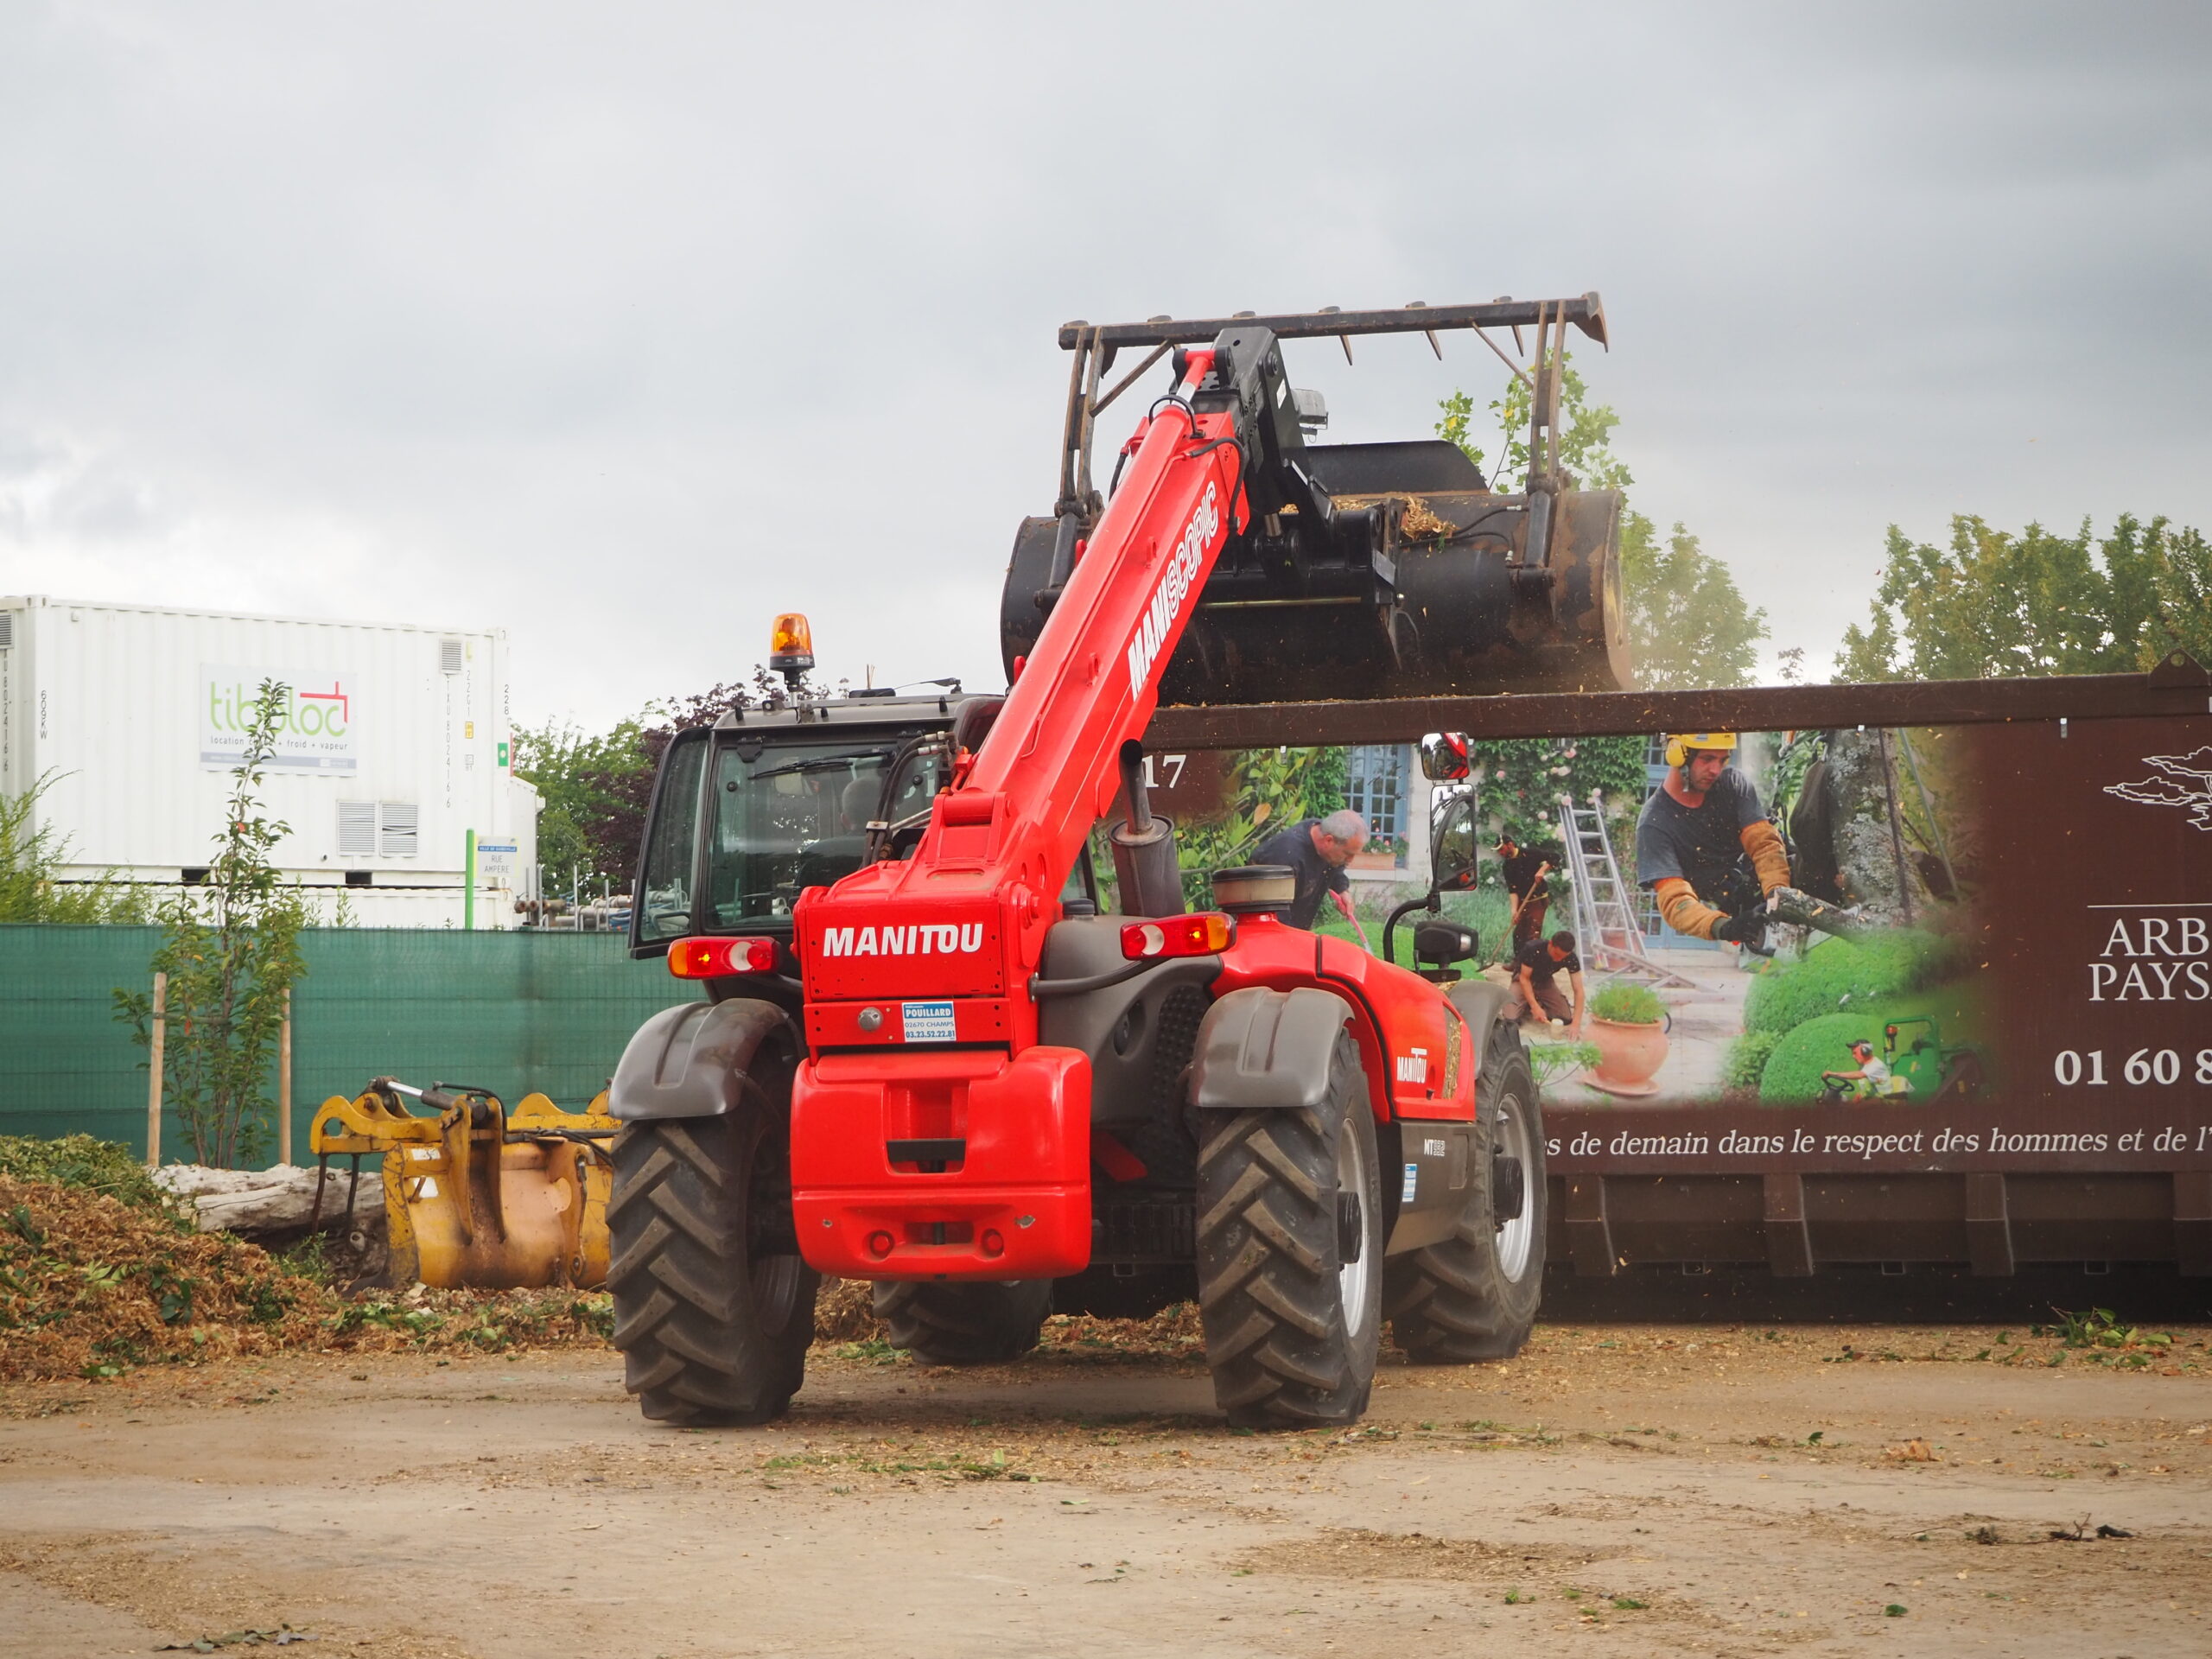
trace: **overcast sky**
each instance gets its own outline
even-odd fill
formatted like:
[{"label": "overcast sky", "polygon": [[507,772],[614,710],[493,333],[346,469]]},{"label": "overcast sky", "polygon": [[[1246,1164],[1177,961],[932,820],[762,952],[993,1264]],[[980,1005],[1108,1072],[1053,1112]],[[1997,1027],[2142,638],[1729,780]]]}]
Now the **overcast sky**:
[{"label": "overcast sky", "polygon": [[[0,591],[510,630],[517,716],[604,722],[648,701],[749,673],[776,610],[807,611],[830,677],[998,679],[996,596],[1017,520],[1050,509],[1065,365],[1052,333],[1061,321],[1603,293],[1615,345],[1580,357],[1595,396],[1616,407],[1638,508],[1688,524],[1820,670],[1872,594],[1885,524],[1940,538],[1953,512],[2066,524],[2130,510],[2212,524],[2205,296],[2212,231],[2212,8],[2173,4],[1783,7],[1301,4],[894,6],[0,3]],[[1417,337],[1361,345],[1351,372],[1331,345],[1294,347],[1293,377],[1328,394],[1339,439],[1427,435],[1445,392],[1496,393],[1496,361],[1464,334],[1435,363]]]}]

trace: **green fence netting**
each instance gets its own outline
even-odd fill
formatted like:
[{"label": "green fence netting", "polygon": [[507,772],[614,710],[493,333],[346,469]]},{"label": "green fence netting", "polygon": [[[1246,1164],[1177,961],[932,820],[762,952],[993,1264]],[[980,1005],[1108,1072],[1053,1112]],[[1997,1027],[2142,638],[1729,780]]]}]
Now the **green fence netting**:
[{"label": "green fence netting", "polygon": [[[308,1161],[306,1127],[316,1106],[330,1094],[356,1095],[373,1076],[390,1075],[419,1086],[437,1080],[483,1085],[510,1103],[535,1090],[570,1108],[584,1105],[607,1081],[631,1033],[653,1011],[694,997],[658,960],[631,962],[620,935],[327,928],[303,935],[308,972],[294,990],[293,1127],[296,1160]],[[3,925],[0,938],[0,1134],[49,1135],[83,1131],[143,1149],[147,1095],[145,1053],[112,1013],[113,989],[149,990],[158,929],[120,926]],[[165,1161],[190,1156],[172,1116],[162,1129]]]}]

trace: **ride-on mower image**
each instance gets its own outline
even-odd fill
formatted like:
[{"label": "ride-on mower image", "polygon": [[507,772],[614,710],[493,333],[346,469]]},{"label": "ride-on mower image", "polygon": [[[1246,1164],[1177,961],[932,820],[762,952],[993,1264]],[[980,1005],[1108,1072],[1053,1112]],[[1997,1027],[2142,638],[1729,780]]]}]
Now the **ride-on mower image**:
[{"label": "ride-on mower image", "polygon": [[1869,1087],[1864,1079],[1830,1079],[1823,1084],[1823,1096],[1827,1100],[1858,1099],[1922,1100],[1970,1097],[1979,1093],[1986,1079],[1981,1053],[1972,1046],[1945,1046],[1937,1020],[1931,1016],[1916,1016],[1888,1022],[1884,1028],[1882,1058],[1889,1074],[1882,1087]]},{"label": "ride-on mower image", "polygon": [[[1416,929],[1417,972],[1281,920],[1294,883],[1279,866],[1216,872],[1211,910],[1186,914],[1172,824],[1149,812],[1141,737],[1161,697],[1261,700],[1624,683],[1617,587],[1618,498],[1572,488],[1554,440],[1566,328],[1605,340],[1602,308],[1581,299],[1063,330],[1075,359],[1059,503],[1017,537],[1001,614],[1010,688],[1004,696],[852,696],[741,711],[673,741],[660,764],[637,886],[632,945],[706,993],[646,1022],[613,1080],[612,1289],[629,1387],[654,1420],[754,1423],[780,1414],[801,1383],[818,1273],[873,1281],[894,1342],[937,1363],[1009,1360],[1029,1349],[1056,1294],[1135,1313],[1195,1299],[1219,1406],[1241,1426],[1344,1423],[1365,1409],[1384,1320],[1417,1361],[1471,1361],[1516,1352],[1535,1315],[1544,1256],[1542,1134],[1528,1061],[1498,985],[1449,973],[1475,941],[1448,925]],[[1493,327],[1535,331],[1529,490],[1502,497],[1448,444],[1306,446],[1321,405],[1287,380],[1283,340]],[[1104,496],[1089,482],[1092,422],[1137,376],[1171,354],[1169,385],[1135,424]],[[1434,880],[1445,889],[1472,879],[1472,804],[1459,800],[1440,826]],[[1107,393],[1097,389],[1117,350],[1149,353]],[[1094,827],[1107,821],[1112,887],[1090,858]],[[788,626],[772,668],[804,656]]]}]

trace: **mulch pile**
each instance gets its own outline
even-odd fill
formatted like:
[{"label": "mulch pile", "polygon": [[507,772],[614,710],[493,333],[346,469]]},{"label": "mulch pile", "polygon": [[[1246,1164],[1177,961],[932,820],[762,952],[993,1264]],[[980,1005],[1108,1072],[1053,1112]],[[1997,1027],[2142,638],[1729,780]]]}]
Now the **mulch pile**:
[{"label": "mulch pile", "polygon": [[[122,1148],[75,1136],[60,1142],[0,1141],[0,1382],[70,1377],[114,1378],[137,1366],[283,1352],[499,1352],[571,1345],[607,1346],[613,1333],[613,1305],[606,1293],[569,1290],[447,1291],[420,1287],[346,1294],[256,1245],[225,1233],[197,1232],[187,1209],[146,1180]],[[1185,1358],[1203,1352],[1195,1308],[1185,1303],[1144,1321],[1057,1315],[1046,1321],[1040,1347],[1069,1356]],[[881,1350],[887,1332],[874,1313],[870,1284],[825,1280],[816,1304],[818,1342]]]},{"label": "mulch pile", "polygon": [[351,1300],[289,1268],[260,1248],[223,1234],[199,1234],[174,1210],[160,1203],[129,1203],[84,1186],[0,1174],[0,1381],[70,1376],[112,1377],[137,1365],[291,1350],[358,1352],[408,1350],[487,1351],[602,1342],[612,1332],[612,1309],[605,1294],[564,1290],[485,1292],[414,1290]]}]

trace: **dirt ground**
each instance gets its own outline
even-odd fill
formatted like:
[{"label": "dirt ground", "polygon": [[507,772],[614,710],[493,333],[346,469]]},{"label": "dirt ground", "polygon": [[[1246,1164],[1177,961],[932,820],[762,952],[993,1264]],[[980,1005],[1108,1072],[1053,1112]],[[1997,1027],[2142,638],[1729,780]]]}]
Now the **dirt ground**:
[{"label": "dirt ground", "polygon": [[486,1357],[308,1356],[143,1370],[107,1383],[15,1384],[0,1390],[0,1653],[98,1656],[287,1626],[315,1637],[308,1654],[700,1659],[734,1655],[1366,1655],[1562,1650],[1594,1655],[2205,1655],[2212,1643],[2212,1332],[2179,1331],[2171,1363],[2126,1370],[2065,1358],[2003,1364],[1996,1329],[1631,1326],[1542,1329],[1521,1360],[1467,1370],[1385,1365],[1368,1421],[1354,1432],[1237,1435],[1218,1425],[1205,1373],[1188,1359],[1061,1348],[1008,1368],[930,1371],[868,1344],[818,1351],[792,1415],[766,1430],[674,1431],[645,1424],[621,1390],[617,1357],[588,1349]]}]

